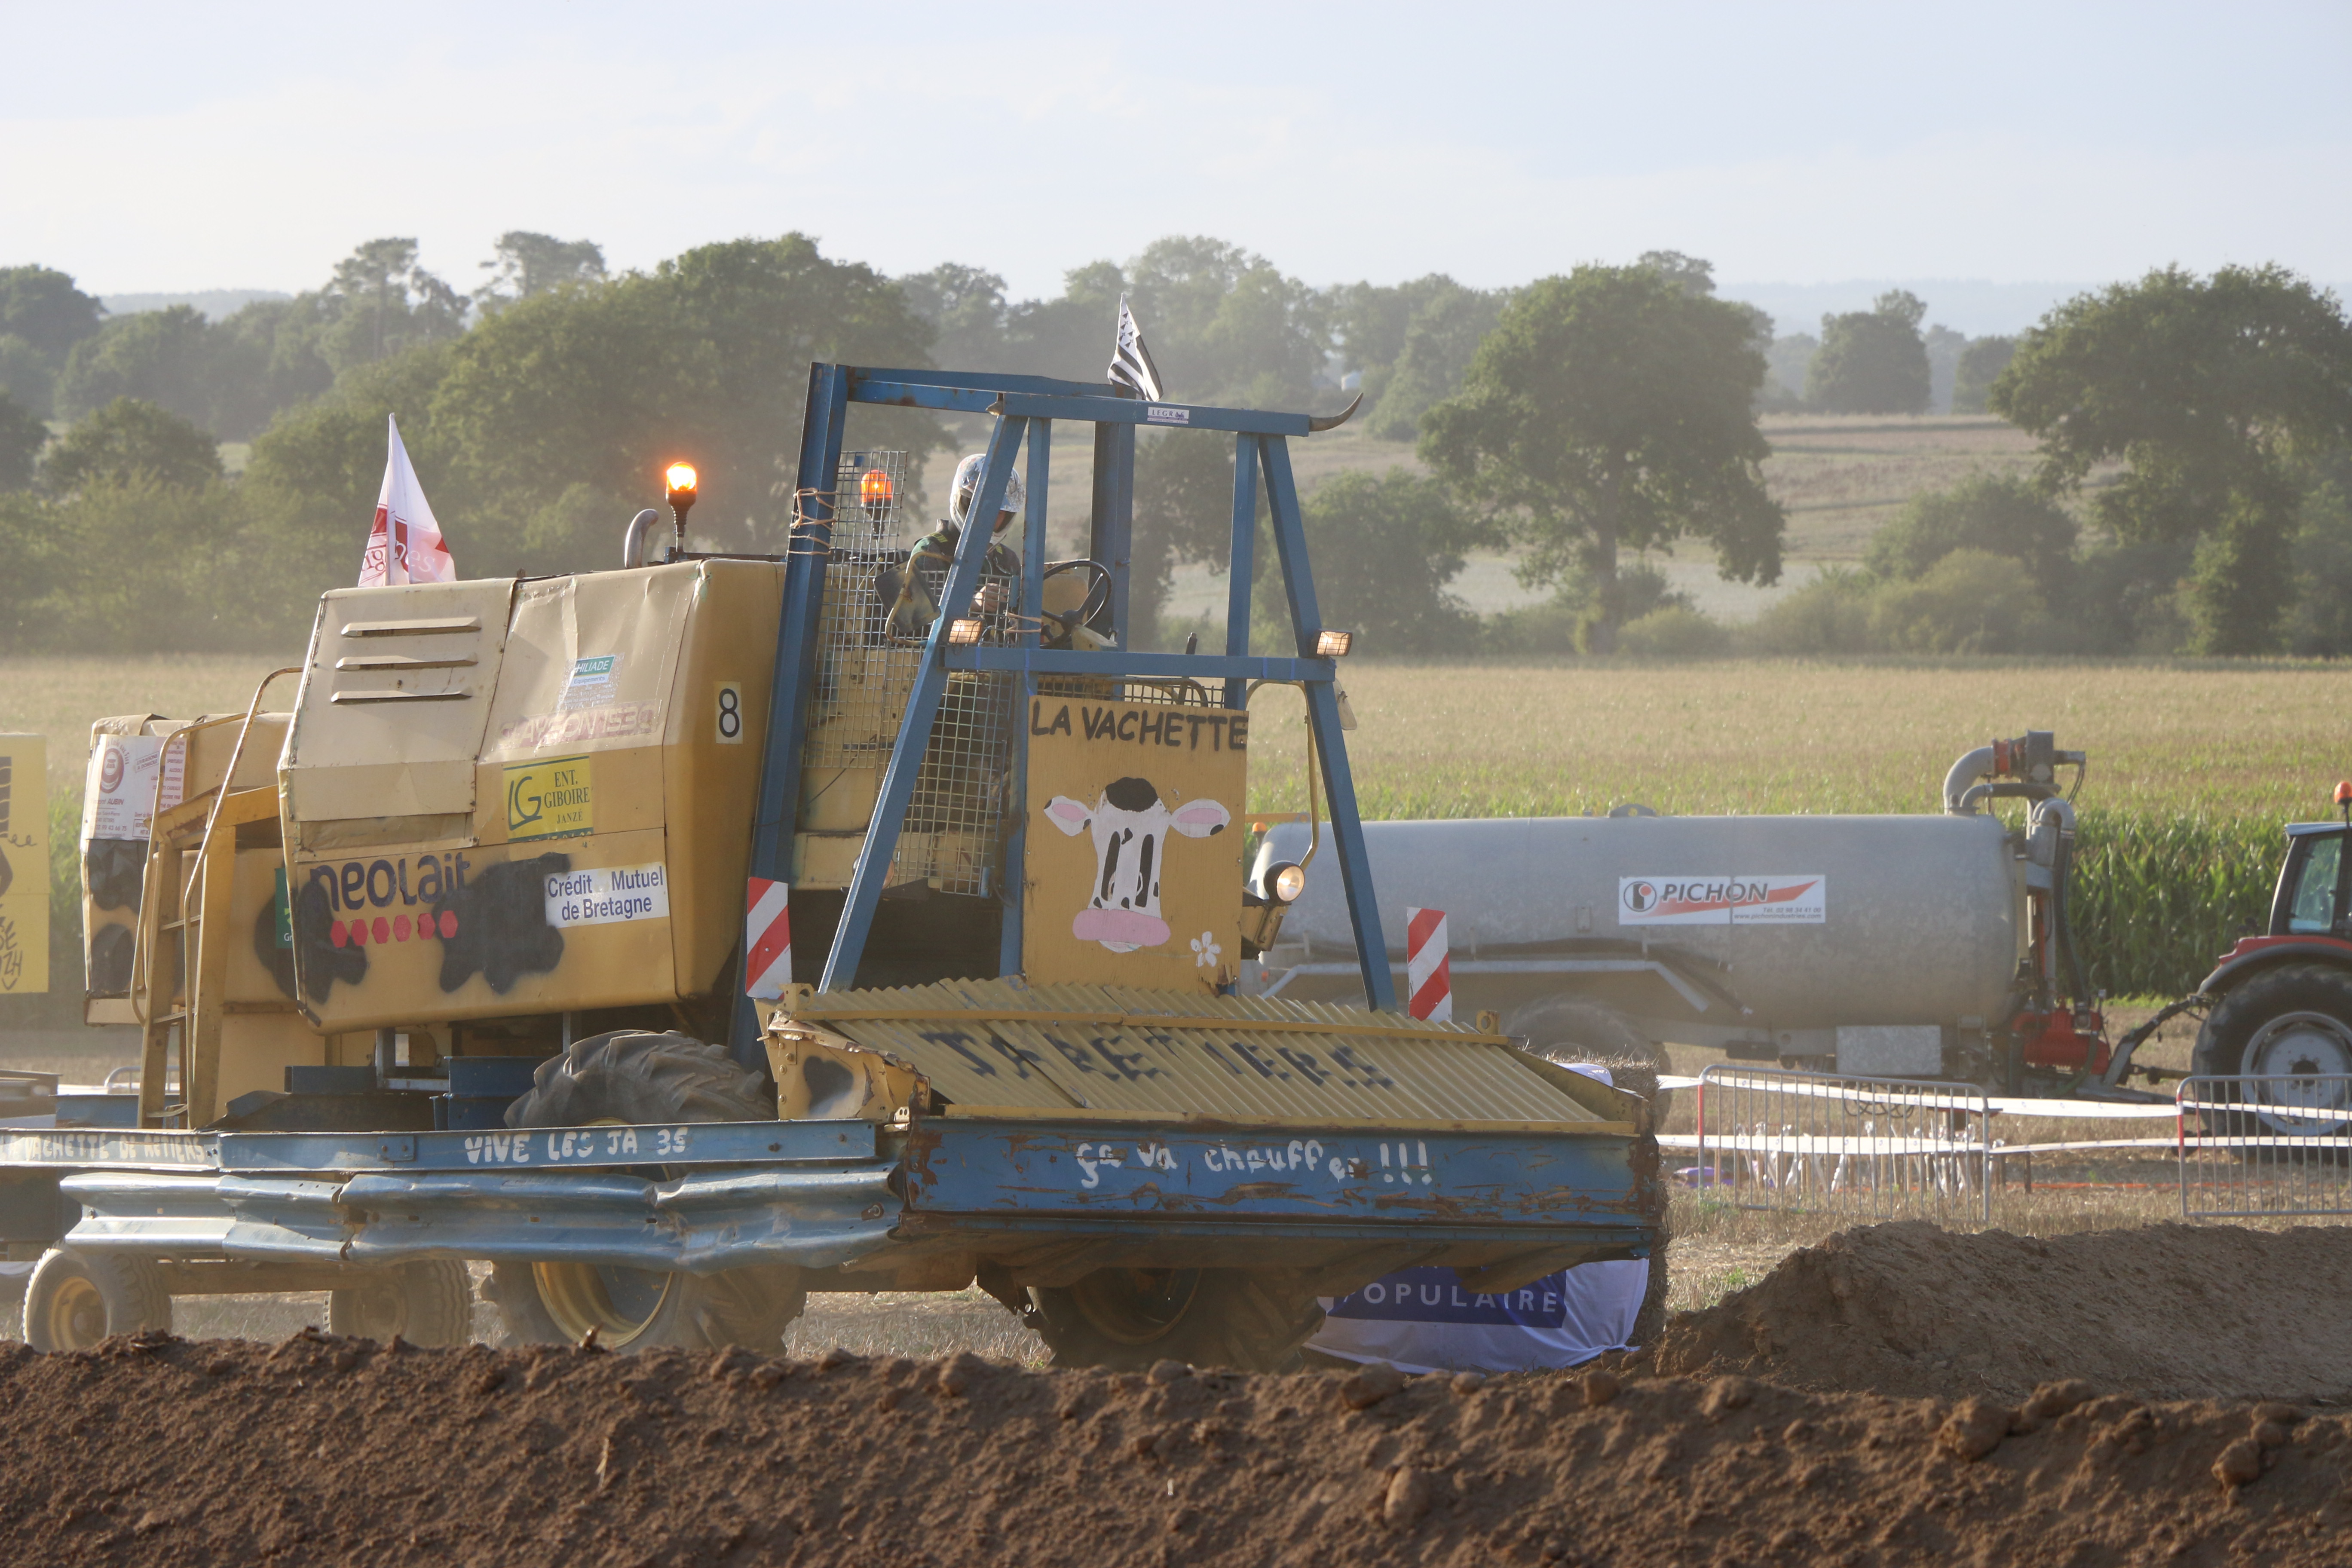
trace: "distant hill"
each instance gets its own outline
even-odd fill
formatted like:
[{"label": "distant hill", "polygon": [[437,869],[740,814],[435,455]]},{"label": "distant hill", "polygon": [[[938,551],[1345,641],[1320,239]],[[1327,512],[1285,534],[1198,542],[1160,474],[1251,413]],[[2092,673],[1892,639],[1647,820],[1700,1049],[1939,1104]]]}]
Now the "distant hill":
[{"label": "distant hill", "polygon": [[182,304],[193,306],[212,321],[221,320],[254,301],[288,300],[294,296],[284,291],[263,289],[226,289],[185,292],[115,294],[102,297],[101,302],[110,315],[116,316],[157,310]]}]

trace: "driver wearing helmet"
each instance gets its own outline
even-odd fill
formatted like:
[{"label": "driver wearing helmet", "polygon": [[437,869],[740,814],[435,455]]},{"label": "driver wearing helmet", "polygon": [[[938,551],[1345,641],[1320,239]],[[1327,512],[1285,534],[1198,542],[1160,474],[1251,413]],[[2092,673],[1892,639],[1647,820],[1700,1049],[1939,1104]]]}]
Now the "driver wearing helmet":
[{"label": "driver wearing helmet", "polygon": [[[939,605],[963,528],[968,523],[983,462],[982,454],[971,454],[960,461],[951,488],[950,519],[913,544],[906,570],[900,574],[888,616],[889,634],[901,638],[926,636],[940,614]],[[1008,480],[982,563],[982,581],[973,607],[991,633],[1003,633],[1004,620],[1018,605],[1022,570],[1019,553],[1003,540],[1025,502],[1025,488],[1017,469]]]}]

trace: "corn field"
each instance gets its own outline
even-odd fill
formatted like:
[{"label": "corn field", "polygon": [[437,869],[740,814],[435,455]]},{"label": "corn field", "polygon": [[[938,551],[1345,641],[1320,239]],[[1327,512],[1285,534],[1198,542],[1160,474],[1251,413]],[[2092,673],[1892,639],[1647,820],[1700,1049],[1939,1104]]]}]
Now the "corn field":
[{"label": "corn field", "polygon": [[2090,985],[2116,995],[2184,995],[2211,971],[2215,959],[2242,933],[2264,929],[2285,837],[2277,820],[2087,809],[2081,813],[2073,887],[2073,924]]}]

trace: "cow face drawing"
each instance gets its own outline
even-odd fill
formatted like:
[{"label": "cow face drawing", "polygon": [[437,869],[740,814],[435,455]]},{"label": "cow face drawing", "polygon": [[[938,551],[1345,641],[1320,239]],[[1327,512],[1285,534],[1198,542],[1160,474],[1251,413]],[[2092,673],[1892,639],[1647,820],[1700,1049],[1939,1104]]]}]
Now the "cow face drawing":
[{"label": "cow face drawing", "polygon": [[1220,833],[1231,821],[1229,810],[1213,800],[1197,799],[1171,808],[1147,779],[1128,776],[1109,784],[1092,807],[1068,796],[1054,796],[1044,815],[1066,836],[1090,831],[1096,853],[1096,871],[1088,902],[1073,920],[1073,935],[1080,941],[1094,941],[1113,952],[1129,952],[1167,942],[1171,930],[1160,914],[1160,879],[1170,833],[1198,838]]}]

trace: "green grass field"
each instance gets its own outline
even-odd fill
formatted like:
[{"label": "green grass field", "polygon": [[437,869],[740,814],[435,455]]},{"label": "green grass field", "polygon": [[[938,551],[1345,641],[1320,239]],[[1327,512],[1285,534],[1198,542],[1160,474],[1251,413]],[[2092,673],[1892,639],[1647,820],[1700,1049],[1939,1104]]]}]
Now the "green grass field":
[{"label": "green grass field", "polygon": [[[2143,814],[2285,820],[2327,816],[2333,784],[2352,773],[2352,749],[2331,704],[2347,678],[2341,667],[2320,662],[1823,661],[1748,659],[1667,665],[1580,661],[1349,666],[1342,676],[1360,725],[1349,742],[1364,812],[1374,817],[1575,815],[1635,800],[1672,813],[1901,812],[1937,810],[1941,780],[1953,759],[1974,746],[2036,728],[2055,731],[2060,746],[2091,753],[2079,805]],[[1262,810],[1303,810],[1303,734],[1297,700],[1260,694],[1265,717],[1254,727],[1253,806]]]}]

